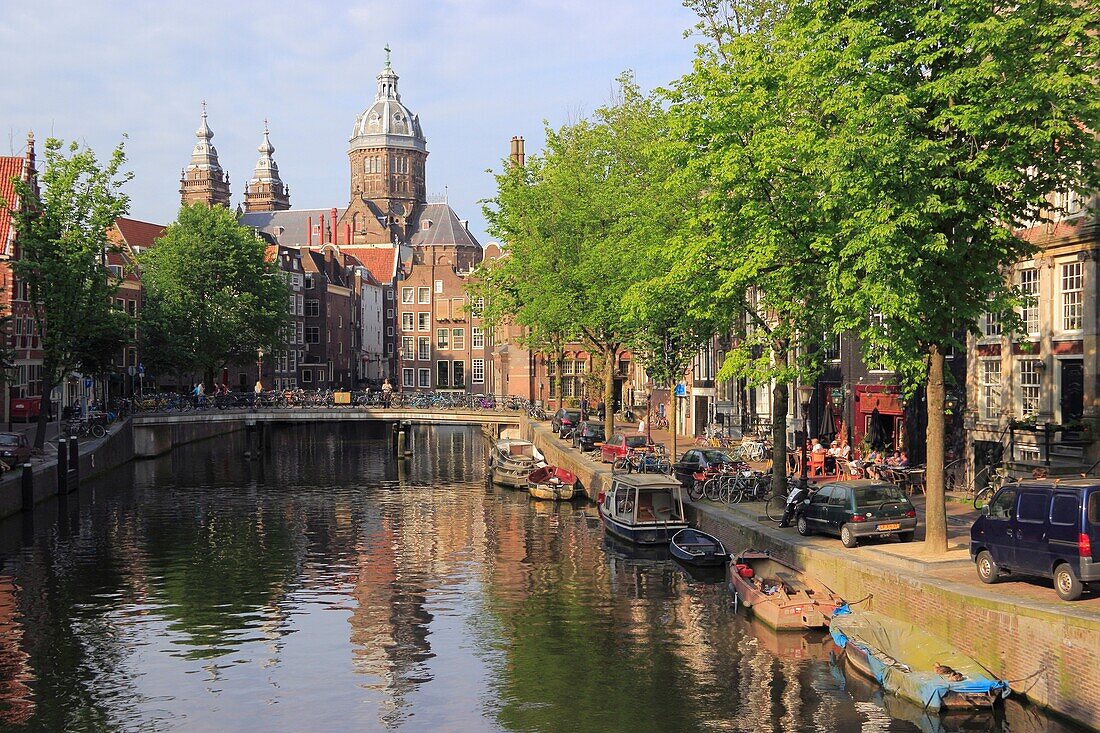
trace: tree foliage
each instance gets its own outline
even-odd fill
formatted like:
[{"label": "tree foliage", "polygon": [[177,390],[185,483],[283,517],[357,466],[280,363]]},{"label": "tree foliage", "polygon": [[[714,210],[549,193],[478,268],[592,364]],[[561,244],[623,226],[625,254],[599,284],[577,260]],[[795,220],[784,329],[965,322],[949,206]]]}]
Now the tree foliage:
[{"label": "tree foliage", "polygon": [[127,315],[111,306],[120,281],[106,268],[105,255],[115,246],[106,236],[116,219],[128,212],[129,198],[120,189],[133,176],[121,170],[126,160],[122,144],[116,147],[106,164],[100,164],[93,150],[51,138],[45,142],[45,167],[38,180],[41,190],[26,182],[16,180],[16,194],[21,205],[11,211],[17,235],[18,256],[12,263],[13,273],[28,286],[30,308],[42,347],[42,408],[35,443],[42,448],[45,436],[46,403],[52,390],[72,371],[101,372],[126,342],[126,334],[131,324]]},{"label": "tree foliage", "polygon": [[266,257],[266,244],[249,229],[240,225],[228,208],[196,204],[182,206],[177,221],[169,226],[162,237],[141,257],[142,275],[146,291],[141,336],[147,366],[155,372],[183,373],[199,372],[211,383],[215,372],[228,364],[244,364],[255,360],[258,348],[270,351],[279,340],[279,332],[285,324],[289,292],[273,261]]}]

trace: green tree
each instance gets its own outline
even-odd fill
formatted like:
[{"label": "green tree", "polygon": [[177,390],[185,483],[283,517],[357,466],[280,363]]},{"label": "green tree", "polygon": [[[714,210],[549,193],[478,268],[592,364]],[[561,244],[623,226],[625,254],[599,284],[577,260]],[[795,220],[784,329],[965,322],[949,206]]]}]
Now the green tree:
[{"label": "green tree", "polygon": [[141,327],[142,352],[151,371],[173,373],[198,372],[211,387],[216,371],[229,364],[243,364],[253,361],[259,348],[270,350],[279,340],[280,331],[285,324],[289,291],[274,262],[266,257],[266,245],[255,233],[239,224],[228,208],[198,204],[182,206],[177,221],[169,226],[161,238],[140,259],[146,296]]},{"label": "green tree", "polygon": [[820,112],[825,87],[805,74],[799,38],[793,33],[783,4],[752,2],[721,3],[703,0],[690,4],[701,17],[700,29],[710,42],[700,45],[693,71],[672,84],[668,151],[671,188],[699,191],[695,204],[684,211],[686,235],[678,244],[677,275],[692,286],[680,301],[684,309],[700,318],[723,312],[738,325],[738,335],[718,376],[743,379],[750,385],[772,385],[773,491],[785,491],[786,433],[790,383],[812,383],[820,371],[819,348],[836,321],[828,284],[840,266],[835,255],[835,214],[823,204],[828,181],[821,164],[828,121]]},{"label": "green tree", "polygon": [[18,238],[19,256],[12,264],[14,276],[28,285],[32,316],[41,341],[43,357],[40,394],[42,402],[34,446],[44,447],[48,399],[53,389],[73,370],[98,373],[126,342],[127,317],[110,306],[119,283],[105,266],[105,253],[115,246],[107,239],[107,232],[117,218],[128,213],[129,198],[120,189],[133,175],[121,171],[126,159],[122,144],[115,148],[108,162],[101,166],[93,150],[71,143],[66,149],[62,141],[50,137],[45,144],[46,167],[39,178],[41,190],[26,182],[15,180],[15,191],[21,205],[11,210]]},{"label": "green tree", "polygon": [[[632,321],[624,308],[624,296],[636,279],[642,240],[656,235],[660,219],[648,215],[655,192],[646,165],[644,140],[661,132],[663,113],[655,102],[642,96],[630,78],[622,77],[622,99],[599,110],[592,120],[582,120],[548,132],[545,154],[528,157],[525,166],[508,165],[497,177],[498,192],[485,208],[491,234],[507,242],[507,255],[485,266],[479,279],[490,303],[497,303],[487,314],[508,315],[539,338],[549,333],[580,339],[602,357],[604,390],[609,407],[614,393],[615,368],[632,335]],[[614,431],[614,410],[608,408],[604,425],[609,435]]]},{"label": "green tree", "polygon": [[838,253],[845,265],[830,284],[846,326],[859,332],[870,349],[914,383],[927,381],[927,552],[944,552],[947,547],[943,476],[945,352],[964,345],[959,335],[972,330],[986,310],[1004,312],[1014,304],[1004,273],[1033,250],[1011,230],[1056,215],[1045,199],[1052,192],[1074,189],[1087,196],[1098,184],[1100,106],[1096,75],[1100,64],[1100,8],[1094,3],[1060,0],[1005,5],[964,0],[835,3],[821,0],[798,5],[788,20],[791,35],[801,38],[806,78],[827,80],[832,92],[820,100],[829,128],[828,196],[842,213],[844,247]]}]

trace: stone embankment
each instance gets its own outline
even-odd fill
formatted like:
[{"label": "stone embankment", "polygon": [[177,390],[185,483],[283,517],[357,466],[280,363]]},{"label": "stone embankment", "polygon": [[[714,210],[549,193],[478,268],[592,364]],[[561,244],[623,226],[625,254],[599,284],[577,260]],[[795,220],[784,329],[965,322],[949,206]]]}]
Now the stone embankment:
[{"label": "stone embankment", "polygon": [[[1015,595],[1004,586],[981,586],[935,577],[932,573],[939,563],[914,552],[895,558],[872,547],[845,550],[837,543],[801,537],[791,530],[782,530],[770,522],[762,522],[750,511],[735,511],[706,502],[689,504],[688,515],[696,526],[721,538],[732,549],[751,548],[768,551],[814,575],[850,601],[865,599],[862,606],[916,624],[954,645],[1009,682],[1014,692],[1081,724],[1100,730],[1100,614],[1092,601],[1072,603],[1059,602],[1051,589],[1049,602]],[[522,429],[551,462],[575,472],[589,497],[594,497],[611,480],[609,467],[589,460],[552,435],[545,423],[525,423]]]}]

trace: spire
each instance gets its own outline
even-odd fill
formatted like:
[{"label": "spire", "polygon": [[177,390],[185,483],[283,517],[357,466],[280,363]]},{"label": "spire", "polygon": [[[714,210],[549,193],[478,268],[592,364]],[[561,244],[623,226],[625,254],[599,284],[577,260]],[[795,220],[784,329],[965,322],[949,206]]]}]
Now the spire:
[{"label": "spire", "polygon": [[388,43],[384,46],[385,56],[385,68],[387,69],[391,68],[391,57],[390,59],[391,50]]},{"label": "spire", "polygon": [[202,111],[200,125],[195,134],[197,139],[189,164],[181,177],[181,199],[184,204],[199,201],[211,206],[220,205],[228,206],[230,201],[229,178],[220,165],[217,152],[211,141],[214,136],[207,119],[207,107],[205,99],[202,103]]},{"label": "spire", "polygon": [[378,90],[376,96],[376,101],[395,100],[399,102],[400,98],[397,87],[398,77],[392,68],[390,57],[390,49],[387,43],[384,49],[385,51],[385,64],[383,69],[377,77],[378,83]]},{"label": "spire", "polygon": [[202,112],[200,125],[195,134],[197,141],[192,154],[191,162],[188,167],[188,171],[197,169],[209,170],[220,173],[222,172],[218,159],[217,152],[211,141],[214,135],[208,124],[206,102],[202,101]]},{"label": "spire", "polygon": [[244,207],[246,211],[273,211],[290,209],[289,190],[281,180],[277,165],[272,157],[275,149],[270,140],[268,122],[265,118],[263,138],[257,149],[260,155],[255,167],[252,179],[246,184]]}]

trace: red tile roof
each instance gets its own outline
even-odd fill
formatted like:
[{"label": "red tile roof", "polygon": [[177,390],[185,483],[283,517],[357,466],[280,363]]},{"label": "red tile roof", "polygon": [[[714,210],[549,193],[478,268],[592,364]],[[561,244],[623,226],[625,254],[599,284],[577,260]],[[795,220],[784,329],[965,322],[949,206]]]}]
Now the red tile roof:
[{"label": "red tile roof", "polygon": [[120,217],[115,222],[118,229],[126,243],[132,247],[136,247],[144,249],[153,246],[155,240],[164,234],[166,226],[128,218]]},{"label": "red tile roof", "polygon": [[0,206],[0,250],[6,250],[11,232],[11,219],[8,206],[15,206],[15,193],[12,178],[21,177],[25,161],[23,157],[0,156],[0,197],[6,202],[7,206]]},{"label": "red tile roof", "polygon": [[392,284],[395,275],[398,250],[394,247],[383,247],[356,245],[342,245],[340,250],[358,259],[377,281],[384,285]]}]

